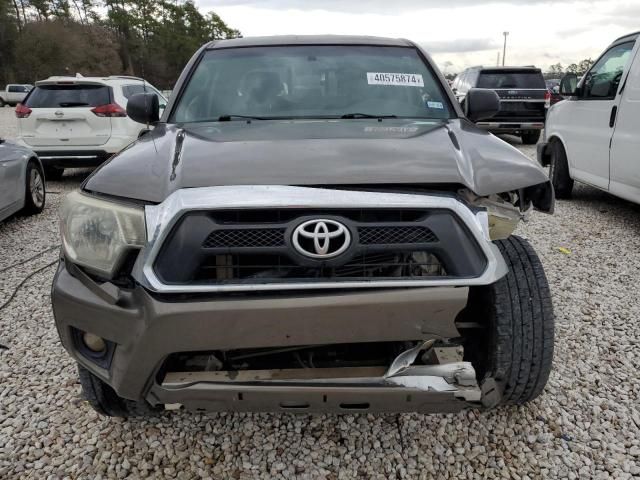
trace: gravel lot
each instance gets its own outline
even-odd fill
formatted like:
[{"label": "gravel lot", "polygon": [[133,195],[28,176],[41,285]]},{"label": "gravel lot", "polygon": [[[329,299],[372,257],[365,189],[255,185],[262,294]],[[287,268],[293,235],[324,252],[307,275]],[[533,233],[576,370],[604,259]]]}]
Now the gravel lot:
[{"label": "gravel lot", "polygon": [[[531,240],[543,260],[551,284],[557,319],[555,366],[545,393],[529,406],[486,412],[471,411],[454,415],[329,415],[213,414],[208,416],[176,413],[157,421],[106,419],[97,416],[81,398],[75,366],[58,342],[49,302],[49,290],[54,270],[51,266],[30,277],[9,304],[0,311],[0,455],[0,478],[225,478],[476,478],[640,478],[640,303],[640,208],[588,187],[577,186],[573,201],[559,201],[555,216],[537,215],[518,232]],[[56,212],[63,193],[78,187],[87,173],[80,171],[50,184],[47,210],[35,218],[13,218],[0,225],[0,306],[26,276],[56,259],[56,249],[15,268],[4,269],[58,243]],[[0,109],[0,135],[11,137],[15,133],[12,109]],[[511,141],[532,157],[535,148],[520,147],[516,138]]]}]

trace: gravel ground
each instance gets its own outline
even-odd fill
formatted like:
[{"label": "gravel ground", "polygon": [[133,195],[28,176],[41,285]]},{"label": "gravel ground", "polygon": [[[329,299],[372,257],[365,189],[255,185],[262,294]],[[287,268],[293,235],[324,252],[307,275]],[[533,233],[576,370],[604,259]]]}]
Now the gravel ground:
[{"label": "gravel ground", "polygon": [[[30,278],[0,315],[0,420],[0,478],[237,478],[488,478],[640,478],[640,322],[640,252],[640,208],[588,187],[577,186],[574,200],[558,202],[555,216],[537,215],[518,232],[531,240],[542,258],[551,284],[557,319],[556,355],[550,381],[543,395],[530,405],[487,412],[470,411],[453,415],[331,415],[213,414],[206,416],[179,412],[158,420],[101,419],[82,401],[74,365],[58,342],[49,302],[49,290],[54,270],[51,266]],[[57,258],[55,249],[12,269],[3,269],[58,243],[56,212],[63,193],[76,188],[87,173],[80,171],[51,184],[46,212],[34,218],[13,218],[0,225],[0,306],[21,280]],[[12,109],[0,109],[0,135],[10,136],[14,133]],[[533,147],[522,147],[512,138],[513,143],[533,157]]]}]

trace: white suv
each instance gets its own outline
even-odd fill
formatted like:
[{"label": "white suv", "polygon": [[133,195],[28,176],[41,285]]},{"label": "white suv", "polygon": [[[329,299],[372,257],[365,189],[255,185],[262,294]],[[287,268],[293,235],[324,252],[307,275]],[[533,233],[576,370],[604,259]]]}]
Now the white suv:
[{"label": "white suv", "polygon": [[28,147],[37,153],[45,169],[45,175],[50,179],[61,178],[64,168],[96,166],[134,141],[148,128],[128,118],[126,112],[127,99],[136,93],[149,92],[158,96],[161,110],[168,101],[158,90],[140,78],[127,76],[93,77],[71,77],[52,77],[38,82],[22,104],[18,105],[15,112],[18,119],[18,143]]}]

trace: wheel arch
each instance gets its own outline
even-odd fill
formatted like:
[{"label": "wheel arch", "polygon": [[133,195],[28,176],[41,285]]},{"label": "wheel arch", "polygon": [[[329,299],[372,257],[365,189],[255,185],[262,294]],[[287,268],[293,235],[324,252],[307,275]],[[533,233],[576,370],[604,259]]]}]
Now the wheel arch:
[{"label": "wheel arch", "polygon": [[[567,159],[567,163],[569,170],[569,174],[573,179],[573,167],[571,159],[569,155],[569,152],[566,145],[566,141],[563,139],[562,135],[557,133],[553,133],[548,137],[547,142],[549,147],[554,143],[559,143],[564,150]],[[549,156],[552,154],[549,152]]]}]

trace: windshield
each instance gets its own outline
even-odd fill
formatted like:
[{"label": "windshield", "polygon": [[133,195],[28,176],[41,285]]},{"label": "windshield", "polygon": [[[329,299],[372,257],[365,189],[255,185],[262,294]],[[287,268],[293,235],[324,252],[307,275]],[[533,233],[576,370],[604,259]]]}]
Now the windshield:
[{"label": "windshield", "polygon": [[440,83],[414,48],[367,46],[308,46],[259,47],[223,49],[206,51],[173,111],[171,121],[179,123],[188,122],[218,121],[222,117],[232,120],[243,116],[265,118],[341,118],[358,118],[366,115],[442,119],[451,118],[450,108]]},{"label": "windshield", "polygon": [[478,88],[493,88],[497,89],[504,88],[545,89],[546,85],[541,71],[506,71],[483,71],[480,75],[478,82]]}]

